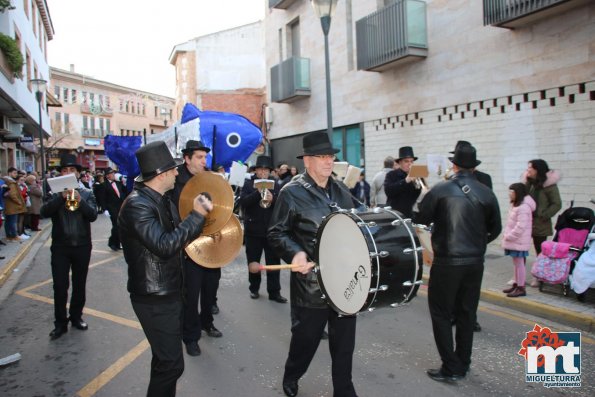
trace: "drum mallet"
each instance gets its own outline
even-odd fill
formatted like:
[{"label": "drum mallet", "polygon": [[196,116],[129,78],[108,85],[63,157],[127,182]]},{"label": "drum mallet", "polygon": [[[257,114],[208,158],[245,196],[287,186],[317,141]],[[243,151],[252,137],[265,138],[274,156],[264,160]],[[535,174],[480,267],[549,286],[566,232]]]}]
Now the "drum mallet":
[{"label": "drum mallet", "polygon": [[292,269],[300,267],[300,265],[292,264],[283,264],[267,265],[263,265],[257,262],[253,262],[249,263],[248,268],[250,273],[258,273],[263,270],[269,270],[267,271],[273,270]]}]

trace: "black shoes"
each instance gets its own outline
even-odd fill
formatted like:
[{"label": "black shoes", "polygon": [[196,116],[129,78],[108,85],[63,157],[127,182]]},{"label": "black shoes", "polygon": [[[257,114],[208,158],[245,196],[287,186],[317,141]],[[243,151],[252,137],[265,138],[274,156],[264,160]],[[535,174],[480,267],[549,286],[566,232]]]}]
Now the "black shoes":
[{"label": "black shoes", "polygon": [[220,310],[217,305],[218,304],[214,304],[211,308],[211,313],[214,315],[218,314],[220,311]]},{"label": "black shoes", "polygon": [[446,382],[451,383],[456,382],[463,379],[466,375],[456,375],[454,374],[450,375],[443,372],[441,368],[439,369],[428,369],[427,372],[428,376],[432,379],[439,382]]},{"label": "black shoes", "polygon": [[478,322],[476,321],[473,327],[473,331],[475,332],[479,332],[483,329],[482,328]]},{"label": "black shoes", "polygon": [[258,292],[250,292],[250,298],[253,299],[258,299],[260,295],[259,294]]},{"label": "black shoes", "polygon": [[53,330],[51,331],[49,335],[51,339],[51,340],[55,340],[59,338],[64,334],[68,332],[68,328],[67,325],[62,325],[64,326],[58,326]]},{"label": "black shoes", "polygon": [[117,251],[121,248],[113,244],[108,244],[109,248],[113,251]]},{"label": "black shoes", "polygon": [[81,319],[70,319],[72,326],[80,330],[84,330],[83,331],[88,329],[88,324]]},{"label": "black shoes", "polygon": [[276,295],[269,295],[269,300],[271,300],[280,303],[287,303],[287,299],[279,294],[274,294]]},{"label": "black shoes", "polygon": [[189,342],[185,344],[186,346],[186,350],[189,356],[199,356],[201,355],[201,351],[197,341],[192,341],[194,342]]},{"label": "black shoes", "polygon": [[283,390],[286,396],[290,397],[294,397],[297,396],[298,392],[298,382],[296,381],[293,381],[289,382],[283,382]]},{"label": "black shoes", "polygon": [[208,336],[216,338],[222,337],[222,333],[212,324],[211,325],[203,328],[204,331],[206,332]]}]

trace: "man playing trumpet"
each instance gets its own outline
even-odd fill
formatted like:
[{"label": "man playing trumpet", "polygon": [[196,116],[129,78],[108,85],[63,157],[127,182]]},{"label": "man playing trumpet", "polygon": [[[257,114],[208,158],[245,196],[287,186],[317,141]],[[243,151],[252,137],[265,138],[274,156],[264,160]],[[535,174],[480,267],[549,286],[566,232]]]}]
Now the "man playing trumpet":
[{"label": "man playing trumpet", "polygon": [[385,179],[384,187],[387,198],[387,204],[393,209],[398,211],[406,218],[411,218],[414,204],[420,195],[422,190],[422,184],[417,182],[417,178],[411,177],[409,175],[411,167],[417,159],[414,155],[413,148],[409,146],[399,148],[399,157],[394,161],[400,165],[398,169],[388,172]]},{"label": "man playing trumpet", "polygon": [[[68,331],[68,321],[74,327],[80,330],[88,330],[88,324],[82,320],[82,313],[86,298],[86,282],[92,247],[90,223],[97,219],[97,210],[96,201],[92,191],[81,186],[77,189],[54,193],[51,197],[40,209],[41,216],[52,219],[51,265],[54,294],[54,300],[55,328],[49,333],[52,340],[59,338]],[[81,167],[76,161],[76,156],[72,154],[65,154],[60,161],[60,171],[62,175],[74,174],[78,178]],[[68,318],[66,307],[68,295],[69,277],[69,271],[72,271],[72,291]]]},{"label": "man playing trumpet", "polygon": [[[264,250],[266,264],[269,265],[281,263],[279,257],[273,250],[269,244],[266,234],[274,207],[275,201],[280,189],[279,184],[272,182],[273,190],[258,186],[258,180],[267,180],[273,167],[272,161],[269,156],[259,156],[256,161],[255,174],[251,179],[245,182],[240,197],[240,203],[244,211],[244,229],[247,263],[259,262]],[[287,299],[280,294],[280,270],[267,271],[267,290],[270,300],[280,303],[286,303]],[[249,272],[249,282],[250,298],[258,299],[262,273],[258,272]]]}]

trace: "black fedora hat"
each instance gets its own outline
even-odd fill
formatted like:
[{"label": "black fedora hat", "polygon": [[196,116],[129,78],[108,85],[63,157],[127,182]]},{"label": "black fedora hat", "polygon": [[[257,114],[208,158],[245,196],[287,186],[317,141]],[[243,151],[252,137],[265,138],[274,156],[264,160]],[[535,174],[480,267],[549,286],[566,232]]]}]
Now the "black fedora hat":
[{"label": "black fedora hat", "polygon": [[61,171],[63,167],[67,167],[71,166],[76,167],[76,168],[79,173],[82,169],[81,165],[77,163],[77,160],[76,155],[72,154],[63,154],[60,159],[60,166],[58,167],[59,171]]},{"label": "black fedora hat", "polygon": [[182,151],[183,155],[188,155],[197,150],[206,151],[204,152],[209,153],[211,149],[203,145],[201,141],[193,140],[188,140],[186,143],[186,147]]},{"label": "black fedora hat", "polygon": [[340,150],[333,147],[330,141],[328,134],[325,132],[310,132],[303,137],[303,154],[296,157],[301,160],[304,156],[325,155],[337,154]]},{"label": "black fedora hat", "polygon": [[135,182],[144,182],[160,174],[178,166],[183,163],[183,159],[174,159],[164,141],[156,141],[143,146],[136,151],[135,154],[140,168],[141,174],[135,178]]},{"label": "black fedora hat", "polygon": [[258,168],[269,168],[267,169],[272,170],[274,169],[273,164],[271,157],[264,155],[260,155],[262,156],[258,156],[256,162],[255,167]]},{"label": "black fedora hat", "polygon": [[471,145],[461,145],[455,152],[453,157],[449,157],[449,160],[454,164],[462,168],[467,169],[471,169],[477,167],[482,162],[476,159],[476,149]]},{"label": "black fedora hat", "polygon": [[450,154],[454,154],[457,149],[462,146],[472,146],[470,142],[468,141],[462,140],[458,140],[456,144],[454,150],[449,152]]},{"label": "black fedora hat", "polygon": [[399,161],[405,158],[413,158],[414,161],[418,159],[418,158],[414,156],[413,148],[410,146],[399,147],[399,153],[398,158],[394,161]]}]

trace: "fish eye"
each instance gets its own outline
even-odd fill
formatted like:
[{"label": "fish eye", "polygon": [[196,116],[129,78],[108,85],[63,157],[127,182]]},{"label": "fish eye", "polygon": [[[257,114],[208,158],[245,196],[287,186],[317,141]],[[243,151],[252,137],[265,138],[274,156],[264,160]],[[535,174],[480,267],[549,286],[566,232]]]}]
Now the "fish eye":
[{"label": "fish eye", "polygon": [[233,132],[228,134],[226,140],[229,147],[234,148],[238,147],[239,146],[241,142],[241,138],[240,134],[236,132]]}]

